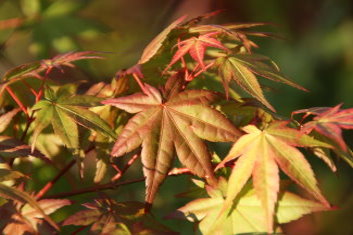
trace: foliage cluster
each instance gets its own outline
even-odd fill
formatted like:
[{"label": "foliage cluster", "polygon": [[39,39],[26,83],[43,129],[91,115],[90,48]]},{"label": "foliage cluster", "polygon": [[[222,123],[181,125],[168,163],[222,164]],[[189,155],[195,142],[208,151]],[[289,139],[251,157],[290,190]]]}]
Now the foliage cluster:
[{"label": "foliage cluster", "polygon": [[[290,118],[279,116],[264,94],[264,79],[285,84],[301,90],[307,90],[283,75],[276,64],[268,57],[253,52],[258,46],[250,37],[276,37],[270,33],[251,31],[256,27],[262,27],[264,23],[215,25],[202,23],[208,18],[214,16],[215,12],[189,20],[184,16],[174,21],[147,46],[137,64],[129,69],[119,71],[110,83],[100,82],[89,86],[76,83],[63,84],[50,78],[50,74],[56,71],[65,72],[65,67],[75,67],[74,61],[89,59],[101,59],[103,54],[91,51],[64,53],[52,58],[21,65],[9,70],[1,79],[0,154],[1,159],[0,178],[0,206],[1,228],[5,234],[50,234],[67,226],[78,226],[77,232],[85,229],[94,234],[174,234],[153,216],[153,202],[163,181],[168,177],[188,174],[194,185],[188,192],[180,192],[180,196],[191,198],[190,202],[165,217],[169,219],[187,219],[195,224],[195,231],[202,234],[276,233],[281,231],[281,225],[297,219],[306,214],[333,209],[319,189],[318,183],[307,157],[316,156],[324,161],[332,171],[336,171],[335,160],[341,158],[353,167],[353,154],[342,136],[342,129],[353,129],[353,109],[342,109],[340,104],[334,107],[317,107],[294,111]],[[94,156],[96,170],[91,187],[51,194],[50,190],[66,172],[76,164],[78,176],[73,184],[79,185],[81,179],[88,177],[84,172],[87,156]],[[134,201],[119,201],[102,192],[106,190],[145,180],[145,203]],[[49,215],[61,208],[75,203],[66,198],[97,191],[97,198],[93,201],[85,201],[75,213],[56,222]],[[58,175],[38,190],[31,190],[30,186],[38,182],[29,169],[39,164],[58,168]],[[131,165],[138,163],[137,159],[141,159],[143,178],[121,180]],[[124,165],[117,161],[119,156],[131,159]]]}]

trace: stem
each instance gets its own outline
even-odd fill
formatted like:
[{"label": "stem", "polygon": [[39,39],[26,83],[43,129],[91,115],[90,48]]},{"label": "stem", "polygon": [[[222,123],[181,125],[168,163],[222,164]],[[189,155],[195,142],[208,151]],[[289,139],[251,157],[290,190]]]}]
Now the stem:
[{"label": "stem", "polygon": [[137,74],[136,73],[132,73],[132,75],[135,80],[136,81],[143,92],[144,94],[148,95],[149,93],[146,89],[144,85],[141,81]]},{"label": "stem", "polygon": [[34,112],[35,111],[33,111],[27,120],[26,126],[22,135],[20,139],[22,141],[24,140],[26,136],[30,126],[34,119],[33,120]]},{"label": "stem", "polygon": [[101,185],[93,186],[94,187],[89,187],[74,191],[56,194],[57,195],[51,195],[44,198],[48,199],[62,198],[69,197],[79,195],[87,193],[98,192],[103,190],[114,189],[115,189],[120,186],[130,184],[141,182],[145,180],[145,178],[138,178],[138,179],[126,181],[119,183],[109,183]]},{"label": "stem", "polygon": [[[110,189],[115,189],[120,186],[136,183],[141,182],[145,180],[145,177],[141,178],[140,178],[133,180],[126,181],[118,183],[113,182],[105,184],[93,186],[69,192],[59,193],[57,194],[44,197],[45,199],[49,199],[62,198],[75,196],[87,193],[97,192]],[[169,176],[177,176],[181,174],[189,174],[192,172],[184,168],[175,168],[177,169],[173,171],[173,170],[168,173]]]},{"label": "stem", "polygon": [[54,179],[49,182],[37,193],[35,197],[37,200],[43,197],[53,186],[61,177],[62,176],[75,164],[76,160],[73,160],[69,162],[69,164],[64,167],[57,175]]},{"label": "stem", "polygon": [[89,226],[83,226],[79,228],[71,233],[71,235],[75,235],[87,228]]},{"label": "stem", "polygon": [[9,86],[6,86],[5,88],[6,90],[9,94],[19,106],[24,113],[28,116],[29,116],[27,109],[25,106],[19,99],[13,91]]},{"label": "stem", "polygon": [[122,170],[117,169],[118,171],[118,173],[110,180],[113,182],[114,182],[121,178],[123,175],[136,160],[139,156],[139,154],[136,154],[132,156],[132,157],[125,166]]},{"label": "stem", "polygon": [[40,88],[38,92],[38,95],[36,97],[36,102],[38,102],[41,98],[43,94],[44,87],[47,77],[46,75],[42,80],[42,82],[40,86]]},{"label": "stem", "polygon": [[0,23],[0,30],[7,29],[15,28],[22,25],[24,21],[22,18],[9,18],[11,19],[1,20]]},{"label": "stem", "polygon": [[34,89],[34,88],[29,85],[31,84],[29,84],[24,80],[22,80],[22,82],[31,92],[36,98],[37,99],[38,94]]}]

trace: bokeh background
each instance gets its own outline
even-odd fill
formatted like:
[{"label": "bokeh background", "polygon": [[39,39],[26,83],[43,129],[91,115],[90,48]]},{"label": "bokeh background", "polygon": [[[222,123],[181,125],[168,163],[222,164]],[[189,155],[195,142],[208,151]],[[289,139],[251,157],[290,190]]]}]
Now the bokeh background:
[{"label": "bokeh background", "polygon": [[[344,108],[353,107],[353,2],[348,0],[191,0],[4,0],[0,0],[0,74],[17,65],[39,59],[47,58],[63,52],[82,50],[105,51],[106,60],[92,61],[82,64],[82,72],[60,77],[63,81],[86,80],[92,82],[109,81],[118,70],[129,67],[136,63],[143,49],[152,38],[173,20],[186,13],[190,18],[204,13],[224,8],[223,13],[215,17],[213,23],[246,22],[270,22],[273,26],[265,28],[282,36],[284,40],[254,39],[261,47],[255,51],[271,57],[288,76],[311,91],[307,93],[272,83],[267,87],[269,100],[281,114],[289,117],[292,110],[318,106],[332,106],[344,102]],[[332,204],[337,206],[337,210],[307,216],[283,227],[288,234],[353,234],[353,171],[343,162],[338,162],[338,173],[333,173],[322,163],[310,157],[324,193]],[[192,227],[187,222],[173,221],[164,221],[163,216],[185,203],[186,199],[175,199],[174,194],[189,187],[184,182],[186,176],[168,179],[163,186],[156,202],[156,216],[175,230],[190,234]],[[143,199],[143,185],[127,187],[112,193],[118,198]],[[49,168],[37,173],[44,183],[55,175],[55,171]],[[63,190],[67,179],[63,179],[54,190],[58,192]],[[348,132],[345,136],[348,143],[353,143],[353,135]],[[93,197],[96,195],[86,195],[82,197]],[[67,209],[61,214],[70,213]],[[90,185],[90,181],[82,184]]]}]

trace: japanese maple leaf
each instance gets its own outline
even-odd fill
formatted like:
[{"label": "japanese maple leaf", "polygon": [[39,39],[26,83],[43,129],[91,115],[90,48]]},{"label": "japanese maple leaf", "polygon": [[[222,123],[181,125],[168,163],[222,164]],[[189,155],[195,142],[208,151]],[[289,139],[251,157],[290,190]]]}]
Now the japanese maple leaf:
[{"label": "japanese maple leaf", "polygon": [[265,129],[260,131],[255,125],[249,125],[243,128],[247,134],[242,136],[234,145],[225,159],[219,164],[218,168],[224,165],[224,163],[237,158],[238,159],[233,169],[229,180],[227,198],[226,197],[225,207],[230,206],[252,174],[253,183],[256,194],[260,200],[266,214],[267,226],[267,230],[272,232],[273,224],[273,217],[279,189],[279,168],[294,181],[326,206],[328,207],[329,204],[319,190],[314,174],[309,164],[302,154],[296,147],[315,147],[313,146],[330,147],[321,142],[294,129],[286,127],[287,122],[274,122]]},{"label": "japanese maple leaf", "polygon": [[228,50],[222,43],[215,38],[214,37],[220,33],[218,32],[212,32],[210,33],[204,34],[197,37],[192,37],[183,41],[177,43],[178,48],[171,61],[165,70],[166,70],[171,66],[174,64],[185,55],[189,53],[192,58],[202,67],[200,68],[205,68],[204,61],[204,56],[206,48],[209,47],[220,48],[218,49]]},{"label": "japanese maple leaf", "polygon": [[132,201],[126,202],[119,202],[109,199],[97,199],[92,203],[86,203],[82,205],[88,209],[77,212],[66,219],[63,223],[63,225],[70,225],[85,226],[92,225],[90,229],[90,233],[97,234],[158,234],[163,235],[170,234],[172,235],[177,234],[158,222],[153,215],[144,213],[144,203]]},{"label": "japanese maple leaf", "polygon": [[[198,227],[202,234],[220,234],[224,235],[262,233],[266,232],[273,233],[267,230],[266,218],[266,213],[253,188],[245,187],[242,191],[240,197],[236,198],[234,203],[234,207],[229,207],[226,215],[220,218],[218,216],[225,204],[226,190],[216,189],[210,187],[206,187],[208,198],[199,198],[190,202],[166,218],[186,219],[193,222],[199,222]],[[275,218],[278,224],[286,223],[297,219],[306,214],[319,211],[327,210],[327,208],[320,203],[305,199],[287,191],[281,191],[276,203]],[[274,231],[280,232],[279,226]]]},{"label": "japanese maple leaf", "polygon": [[[44,222],[43,218],[44,218],[43,214],[39,213],[37,209],[33,208],[28,204],[22,205],[17,205],[17,208],[10,204],[7,204],[1,208],[1,214],[6,218],[0,218],[6,221],[6,225],[3,230],[4,234],[54,234],[55,230],[50,226]],[[38,204],[45,214],[46,215],[52,214],[52,213],[65,206],[72,204],[72,202],[68,200],[64,199],[45,199],[37,202]]]},{"label": "japanese maple leaf", "polygon": [[46,73],[48,73],[54,68],[62,69],[60,68],[63,66],[74,67],[74,63],[73,65],[72,62],[84,59],[100,59],[104,58],[100,56],[96,56],[97,52],[91,51],[83,51],[79,52],[70,52],[62,54],[60,54],[56,56],[51,59],[45,59],[41,61],[41,68],[46,69]]},{"label": "japanese maple leaf", "polygon": [[305,133],[309,133],[314,130],[320,134],[334,141],[343,151],[347,151],[347,147],[345,142],[342,136],[342,129],[353,129],[353,108],[347,109],[340,109],[342,104],[340,104],[332,108],[326,107],[320,107],[301,110],[294,112],[294,114],[302,113],[306,113],[305,117],[306,116],[311,115],[315,115],[312,121],[305,123],[301,129]]},{"label": "japanese maple leaf", "polygon": [[106,100],[102,103],[115,106],[130,113],[137,113],[128,122],[118,137],[111,154],[116,157],[122,156],[142,145],[142,150],[141,155],[143,166],[143,171],[146,178],[146,203],[152,203],[158,188],[165,178],[172,164],[174,149],[180,161],[195,174],[199,176],[207,179],[209,183],[214,183],[215,179],[211,163],[211,157],[206,145],[201,139],[205,139],[211,141],[221,141],[225,142],[234,141],[240,136],[240,132],[222,114],[208,106],[209,103],[217,98],[216,94],[210,91],[204,90],[192,90],[180,91],[180,85],[172,86],[167,82],[164,91],[164,99],[160,92],[155,88],[146,84],[148,95],[141,93],[137,93],[129,96]]},{"label": "japanese maple leaf", "polygon": [[262,103],[269,108],[274,111],[274,109],[264,96],[261,86],[256,76],[257,75],[268,79],[277,82],[283,83],[302,90],[306,91],[306,89],[298,85],[287,78],[280,72],[276,66],[273,66],[272,61],[268,58],[264,56],[252,54],[235,54],[231,55],[225,55],[220,57],[216,60],[215,64],[218,68],[219,74],[222,80],[223,85],[225,90],[226,96],[228,96],[229,90],[229,83],[234,80],[243,90],[258,100]]}]

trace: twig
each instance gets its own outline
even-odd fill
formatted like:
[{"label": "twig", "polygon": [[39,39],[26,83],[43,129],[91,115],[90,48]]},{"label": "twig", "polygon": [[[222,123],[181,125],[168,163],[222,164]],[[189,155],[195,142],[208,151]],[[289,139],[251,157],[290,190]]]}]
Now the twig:
[{"label": "twig", "polygon": [[146,89],[143,83],[140,79],[136,73],[132,73],[132,75],[135,80],[136,81],[143,92],[144,94],[149,95],[149,93]]},{"label": "twig", "polygon": [[138,179],[126,181],[118,183],[109,183],[101,185],[93,186],[94,187],[89,187],[74,191],[56,194],[57,195],[52,195],[44,197],[44,198],[49,199],[62,198],[74,196],[87,193],[98,192],[103,190],[114,189],[115,189],[120,186],[130,184],[141,182],[145,180],[145,178],[138,178]]},{"label": "twig", "polygon": [[136,160],[139,156],[139,154],[136,154],[132,156],[132,157],[121,171],[119,168],[114,168],[119,172],[110,180],[113,182],[114,182],[121,178],[123,175]]},{"label": "twig", "polygon": [[[133,180],[126,181],[118,183],[113,182],[105,184],[99,185],[94,186],[81,189],[75,191],[60,193],[57,194],[44,197],[46,199],[64,198],[69,197],[75,196],[87,193],[98,192],[105,190],[114,189],[115,189],[120,186],[136,183],[141,182],[145,180],[144,176],[143,178],[140,178]],[[168,175],[171,176],[177,176],[181,174],[191,174],[191,171],[185,168],[175,168],[175,169],[169,172]]]},{"label": "twig", "polygon": [[21,138],[19,139],[22,141],[24,140],[26,136],[30,126],[34,119],[33,120],[34,115],[34,111],[33,111],[27,120],[26,126],[23,133],[22,134]]},{"label": "twig", "polygon": [[43,197],[53,186],[61,177],[62,176],[75,164],[76,160],[73,160],[69,162],[69,164],[64,167],[57,175],[54,179],[49,182],[37,193],[35,197],[37,200]]},{"label": "twig", "polygon": [[87,228],[89,226],[81,226],[81,227],[72,232],[71,235],[75,235]]},{"label": "twig", "polygon": [[27,109],[24,105],[18,98],[11,88],[8,86],[5,87],[6,90],[9,94],[19,106],[23,112],[27,115],[28,118],[29,115]]}]

